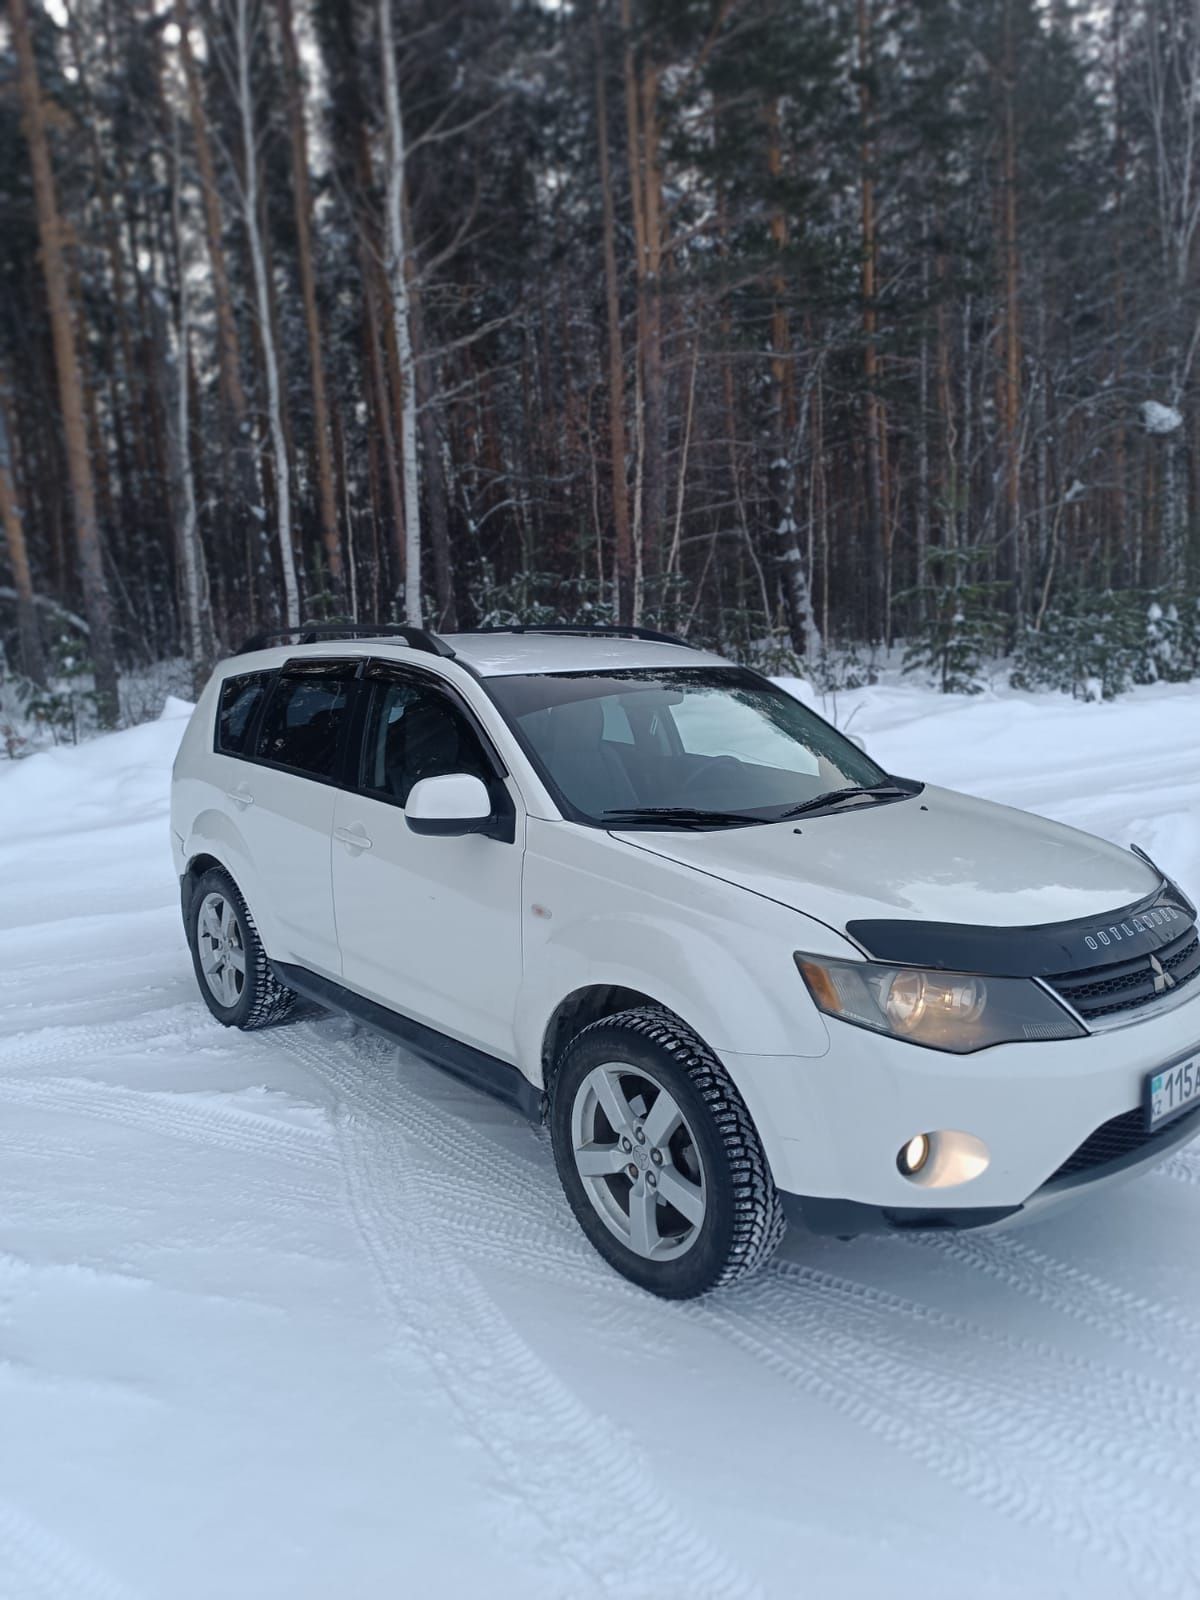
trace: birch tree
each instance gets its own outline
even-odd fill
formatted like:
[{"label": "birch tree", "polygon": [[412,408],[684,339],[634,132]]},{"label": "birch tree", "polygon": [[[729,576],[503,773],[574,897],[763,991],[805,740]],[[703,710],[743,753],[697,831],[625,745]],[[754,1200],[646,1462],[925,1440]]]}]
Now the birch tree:
[{"label": "birch tree", "polygon": [[329,416],[320,313],[318,307],[312,236],[312,204],[309,177],[309,155],[303,103],[304,85],[296,42],[291,0],[276,0],[279,30],[285,72],[287,112],[292,164],[293,205],[297,239],[297,257],[307,337],[313,416],[314,447],[321,533],[330,584],[336,597],[341,595],[346,581],[336,507]]},{"label": "birch tree", "polygon": [[410,286],[411,267],[409,242],[406,234],[405,181],[406,149],[397,69],[391,0],[378,0],[379,39],[382,59],[385,121],[386,272],[399,366],[403,492],[405,540],[404,583],[404,620],[417,627],[423,624],[421,571],[420,462],[418,451],[418,406]]},{"label": "birch tree", "polygon": [[193,671],[194,688],[199,691],[215,656],[207,571],[199,529],[190,444],[191,425],[189,385],[189,368],[191,333],[191,288],[184,216],[182,168],[178,122],[173,123],[172,166],[172,221],[177,253],[178,308],[166,388],[170,402],[168,440],[171,458],[174,516],[186,654]]},{"label": "birch tree", "polygon": [[172,16],[179,35],[178,56],[184,84],[200,188],[205,240],[216,324],[216,353],[221,397],[222,479],[224,490],[221,521],[226,525],[228,554],[243,556],[248,576],[247,612],[252,625],[257,616],[257,580],[264,553],[262,524],[254,514],[262,497],[248,398],[242,376],[241,348],[223,232],[221,195],[199,68],[191,43],[188,0],[173,0]]},{"label": "birch tree", "polygon": [[596,126],[603,219],[603,251],[608,354],[608,382],[610,474],[615,541],[615,611],[620,623],[631,623],[634,615],[634,572],[633,547],[626,482],[624,400],[624,374],[615,241],[616,228],[609,146],[608,117],[603,38],[598,9],[593,12],[592,31],[595,76]]},{"label": "birch tree", "polygon": [[[1165,456],[1160,535],[1165,579],[1177,583],[1183,574],[1187,519],[1184,501],[1182,419],[1183,402],[1200,347],[1200,310],[1194,295],[1196,250],[1200,242],[1200,0],[1146,0],[1143,20],[1142,89],[1151,142],[1150,159],[1153,178],[1162,281],[1167,313],[1167,406],[1157,409],[1158,425],[1147,430],[1162,434]],[[1179,422],[1167,425],[1173,415]]]},{"label": "birch tree", "polygon": [[239,186],[242,216],[252,271],[256,313],[266,386],[267,417],[274,473],[277,537],[284,595],[284,617],[288,628],[296,628],[300,620],[300,600],[292,532],[290,471],[284,422],[279,361],[276,347],[260,203],[259,164],[260,154],[252,65],[255,48],[262,34],[263,14],[259,0],[233,0],[231,21],[234,63],[230,76],[239,120],[243,163]]}]

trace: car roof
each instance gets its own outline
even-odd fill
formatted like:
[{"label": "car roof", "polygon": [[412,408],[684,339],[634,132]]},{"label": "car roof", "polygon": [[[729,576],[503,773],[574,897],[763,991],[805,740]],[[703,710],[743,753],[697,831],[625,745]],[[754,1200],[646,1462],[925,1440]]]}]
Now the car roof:
[{"label": "car roof", "polygon": [[498,631],[452,633],[436,636],[447,648],[446,655],[433,655],[398,638],[385,635],[277,645],[239,655],[226,664],[247,671],[275,667],[295,658],[352,657],[363,655],[430,666],[438,660],[454,660],[478,677],[585,671],[656,669],[731,665],[721,656],[685,645],[610,634]]},{"label": "car roof", "polygon": [[614,669],[659,668],[728,664],[719,656],[686,645],[612,635],[499,632],[448,634],[441,636],[458,659],[481,676],[492,676]]}]

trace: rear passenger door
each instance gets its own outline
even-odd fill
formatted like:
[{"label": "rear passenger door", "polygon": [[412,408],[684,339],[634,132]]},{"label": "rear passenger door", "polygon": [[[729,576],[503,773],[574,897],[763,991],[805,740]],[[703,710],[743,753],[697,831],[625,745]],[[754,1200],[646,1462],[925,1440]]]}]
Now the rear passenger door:
[{"label": "rear passenger door", "polygon": [[223,798],[228,815],[243,837],[257,876],[251,909],[269,930],[268,953],[277,960],[296,963],[329,977],[340,977],[340,957],[335,928],[330,858],[337,775],[348,728],[357,661],[309,658],[287,662],[273,681],[249,731],[245,759],[230,764],[231,780]]},{"label": "rear passenger door", "polygon": [[[336,804],[333,856],[334,893],[345,983],[354,990],[428,1026],[509,1061],[515,1058],[513,1023],[521,972],[521,883],[525,816],[515,786],[473,714],[455,691],[424,670],[371,661],[361,684],[363,734]],[[506,838],[421,836],[408,829],[403,806],[415,781],[454,772],[469,772],[483,779],[506,822]]]}]

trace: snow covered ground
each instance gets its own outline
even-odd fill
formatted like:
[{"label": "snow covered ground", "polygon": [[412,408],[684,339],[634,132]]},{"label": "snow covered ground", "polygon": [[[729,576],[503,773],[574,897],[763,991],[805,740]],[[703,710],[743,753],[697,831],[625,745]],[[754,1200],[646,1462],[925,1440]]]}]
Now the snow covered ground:
[{"label": "snow covered ground", "polygon": [[[89,744],[0,765],[0,1598],[75,1600],[364,1600],[413,1594],[543,1597],[1000,1596],[1200,1594],[1200,1149],[1090,1206],[1011,1235],[820,1242],[793,1235],[773,1269],[744,1289],[684,1307],[654,1302],[608,1271],[591,1252],[559,1196],[546,1140],[506,1111],[341,1021],[323,1017],[255,1037],[223,1032],[199,1003],[181,933],[166,836],[167,773],[183,723],[173,717]],[[1165,686],[1101,706],[1007,693],[970,702],[897,685],[855,692],[825,705],[891,769],[1015,803],[1145,847],[1195,895],[1200,891],[1200,690]]]}]

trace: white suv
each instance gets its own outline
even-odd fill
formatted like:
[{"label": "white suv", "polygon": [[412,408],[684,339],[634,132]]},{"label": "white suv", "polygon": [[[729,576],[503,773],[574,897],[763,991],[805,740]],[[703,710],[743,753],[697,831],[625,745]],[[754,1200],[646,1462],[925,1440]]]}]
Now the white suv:
[{"label": "white suv", "polygon": [[640,630],[516,629],[437,636],[416,629],[308,630],[297,644],[247,650],[219,666],[193,714],[175,765],[171,823],[186,927],[201,993],[219,1021],[247,1029],[282,1020],[299,997],[349,1013],[550,1126],[560,1179],[584,1233],[619,1272],[663,1296],[688,1297],[751,1272],[771,1254],[789,1217],[820,1233],[993,1224],[1158,1161],[1200,1128],[1200,957],[1193,905],[1144,857],[1031,815],[887,774],[858,747],[767,679],[668,637]]}]

